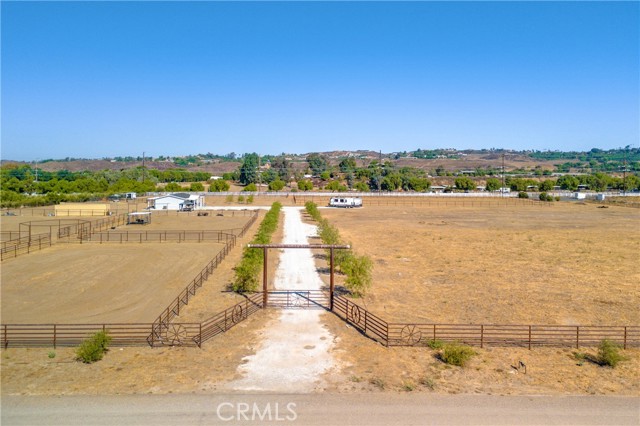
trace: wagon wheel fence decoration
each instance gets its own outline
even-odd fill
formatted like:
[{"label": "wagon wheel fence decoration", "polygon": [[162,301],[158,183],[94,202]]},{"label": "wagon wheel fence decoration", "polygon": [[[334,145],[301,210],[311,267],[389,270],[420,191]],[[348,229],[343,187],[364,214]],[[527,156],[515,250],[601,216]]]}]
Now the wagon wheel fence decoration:
[{"label": "wagon wheel fence decoration", "polygon": [[233,309],[231,315],[231,319],[232,323],[236,324],[242,321],[243,317],[243,310],[242,306],[238,305],[236,305]]},{"label": "wagon wheel fence decoration", "polygon": [[348,320],[354,324],[357,325],[359,324],[361,319],[361,315],[360,308],[356,305],[352,305],[349,310],[348,315]]},{"label": "wagon wheel fence decoration", "polygon": [[298,294],[295,294],[293,299],[290,304],[293,307],[300,307],[304,306],[304,297]]},{"label": "wagon wheel fence decoration", "polygon": [[420,341],[422,337],[422,333],[418,327],[413,324],[409,324],[402,328],[400,336],[402,343],[412,346],[416,344]]},{"label": "wagon wheel fence decoration", "polygon": [[164,334],[163,344],[178,346],[187,341],[188,337],[187,331],[185,327],[179,324],[167,324]]}]

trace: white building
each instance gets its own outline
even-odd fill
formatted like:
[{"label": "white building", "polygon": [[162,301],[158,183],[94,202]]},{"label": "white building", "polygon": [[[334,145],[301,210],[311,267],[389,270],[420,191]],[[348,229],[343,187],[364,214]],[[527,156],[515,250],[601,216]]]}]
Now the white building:
[{"label": "white building", "polygon": [[158,210],[172,210],[187,211],[197,209],[204,206],[204,195],[181,193],[175,193],[162,196],[151,198],[148,199],[148,208]]}]

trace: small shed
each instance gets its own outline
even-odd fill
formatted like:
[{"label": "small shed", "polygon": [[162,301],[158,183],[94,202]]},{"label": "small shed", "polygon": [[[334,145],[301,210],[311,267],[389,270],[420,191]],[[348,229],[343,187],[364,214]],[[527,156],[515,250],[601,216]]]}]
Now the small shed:
[{"label": "small shed", "polygon": [[128,214],[127,219],[127,225],[136,224],[145,225],[151,223],[151,212],[133,212]]},{"label": "small shed", "polygon": [[55,216],[105,216],[109,215],[110,207],[108,203],[63,203],[54,206]]}]

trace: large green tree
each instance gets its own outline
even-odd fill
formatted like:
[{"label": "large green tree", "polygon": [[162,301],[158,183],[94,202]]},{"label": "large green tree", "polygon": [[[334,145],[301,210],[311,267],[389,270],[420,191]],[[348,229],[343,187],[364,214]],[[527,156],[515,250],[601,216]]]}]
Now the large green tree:
[{"label": "large green tree", "polygon": [[239,180],[241,184],[245,185],[257,182],[258,178],[257,179],[258,174],[259,160],[258,154],[254,153],[249,154],[244,154],[243,161],[240,167],[240,173]]},{"label": "large green tree", "polygon": [[328,169],[328,164],[329,166],[328,160],[326,156],[315,153],[308,155],[306,159],[313,174],[317,176]]},{"label": "large green tree", "polygon": [[467,177],[457,177],[454,182],[455,186],[458,190],[471,191],[476,189],[476,185],[475,183],[471,178]]}]

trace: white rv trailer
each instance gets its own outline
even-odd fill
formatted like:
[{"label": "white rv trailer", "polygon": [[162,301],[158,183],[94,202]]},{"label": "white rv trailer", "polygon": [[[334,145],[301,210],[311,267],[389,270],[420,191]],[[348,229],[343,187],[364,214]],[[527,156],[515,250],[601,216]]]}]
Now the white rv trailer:
[{"label": "white rv trailer", "polygon": [[329,203],[329,207],[338,207],[347,208],[362,207],[362,199],[358,197],[332,197]]}]

